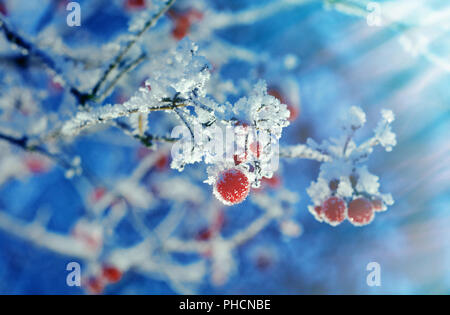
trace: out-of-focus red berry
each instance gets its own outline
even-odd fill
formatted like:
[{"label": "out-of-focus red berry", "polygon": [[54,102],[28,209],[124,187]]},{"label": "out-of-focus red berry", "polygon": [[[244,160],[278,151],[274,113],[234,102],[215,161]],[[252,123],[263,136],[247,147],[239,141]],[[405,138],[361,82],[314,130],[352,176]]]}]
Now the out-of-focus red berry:
[{"label": "out-of-focus red berry", "polygon": [[206,241],[210,239],[211,239],[212,235],[213,237],[213,232],[211,228],[202,228],[197,234],[195,238],[198,240],[202,241]]},{"label": "out-of-focus red berry", "polygon": [[274,174],[271,178],[266,178],[265,176],[262,180],[262,182],[266,185],[271,188],[277,188],[281,186],[281,177],[277,175]]},{"label": "out-of-focus red berry", "polygon": [[159,171],[164,171],[168,169],[169,165],[169,158],[166,154],[162,154],[157,160],[155,163],[155,168]]},{"label": "out-of-focus red berry", "polygon": [[100,294],[102,293],[104,289],[104,285],[103,281],[99,278],[95,277],[92,277],[87,280],[86,287],[87,291],[92,294]]},{"label": "out-of-focus red berry", "polygon": [[119,281],[122,277],[122,271],[120,270],[116,267],[108,265],[104,265],[102,269],[102,277],[111,283],[115,283]]},{"label": "out-of-focus red berry", "polygon": [[372,203],[368,199],[364,198],[358,198],[351,201],[348,207],[348,218],[351,223],[358,226],[366,225],[371,222],[374,217],[374,213]]},{"label": "out-of-focus red berry", "polygon": [[103,197],[106,193],[106,189],[103,187],[96,187],[92,193],[91,195],[91,199],[93,202],[97,202],[103,198]]},{"label": "out-of-focus red berry", "polygon": [[340,224],[343,220],[344,222],[346,211],[346,204],[344,200],[338,197],[334,196],[332,196],[325,201],[322,206],[323,216],[323,217],[329,224],[334,226]]},{"label": "out-of-focus red berry", "polygon": [[131,11],[134,10],[139,10],[144,9],[146,5],[146,1],[144,0],[126,0],[125,3],[125,7],[126,9]]},{"label": "out-of-focus red berry", "polygon": [[281,93],[277,88],[272,87],[268,89],[267,93],[272,96],[278,99],[281,103],[285,103],[285,100]]},{"label": "out-of-focus red berry", "polygon": [[0,13],[6,16],[8,15],[8,10],[6,6],[3,2],[0,2]]},{"label": "out-of-focus red berry", "polygon": [[257,142],[252,142],[249,146],[250,151],[251,151],[256,158],[260,158],[261,153],[262,149],[262,147],[259,141],[255,141]]},{"label": "out-of-focus red berry", "polygon": [[299,115],[299,111],[298,107],[288,104],[287,107],[290,113],[290,116],[288,118],[289,121],[294,121]]},{"label": "out-of-focus red berry", "polygon": [[48,166],[46,162],[42,159],[34,156],[29,156],[25,158],[25,164],[28,170],[33,173],[35,174],[39,174],[44,173],[48,170]]},{"label": "out-of-focus red berry", "polygon": [[168,15],[173,19],[174,23],[174,27],[172,30],[172,35],[175,39],[180,40],[186,36],[189,33],[192,23],[201,20],[203,17],[203,13],[194,9],[191,9],[183,12],[179,12],[174,10],[169,10]]},{"label": "out-of-focus red berry", "polygon": [[273,87],[269,88],[267,93],[272,96],[278,99],[282,104],[286,104],[288,109],[290,113],[290,115],[288,118],[289,121],[293,121],[298,117],[300,112],[298,106],[293,105],[287,98],[283,96],[281,92],[277,88]]}]

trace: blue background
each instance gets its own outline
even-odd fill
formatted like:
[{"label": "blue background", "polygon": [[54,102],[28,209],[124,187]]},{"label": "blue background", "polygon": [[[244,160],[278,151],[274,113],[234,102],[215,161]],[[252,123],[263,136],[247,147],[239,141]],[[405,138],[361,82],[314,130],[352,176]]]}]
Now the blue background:
[{"label": "blue background", "polygon": [[[198,293],[279,294],[342,293],[382,294],[450,293],[450,193],[449,144],[450,73],[421,56],[412,56],[398,43],[402,32],[388,27],[369,27],[364,19],[325,9],[320,1],[310,4],[283,11],[251,25],[233,27],[217,32],[218,36],[257,52],[266,52],[275,58],[281,58],[288,53],[295,54],[301,61],[292,73],[300,86],[302,104],[300,117],[287,129],[282,139],[286,144],[303,143],[308,136],[320,141],[333,135],[339,117],[351,105],[359,105],[367,112],[368,122],[362,138],[375,126],[382,108],[392,109],[397,116],[393,128],[397,135],[398,144],[390,154],[378,148],[370,159],[369,169],[380,178],[381,192],[391,192],[396,202],[387,212],[379,214],[371,225],[359,229],[346,222],[335,228],[316,221],[305,208],[310,202],[305,190],[318,173],[318,163],[309,161],[283,161],[283,181],[287,188],[302,194],[295,217],[302,224],[304,231],[301,237],[291,240],[284,239],[273,224],[237,251],[238,271],[224,287],[214,287],[204,282]],[[0,231],[0,293],[17,294],[81,294],[83,290],[65,285],[65,266],[71,259],[28,244],[24,241]],[[26,181],[12,181],[0,188],[0,208],[24,220],[31,220],[40,206],[44,205],[53,211],[48,228],[55,231],[67,233],[76,219],[84,213],[81,198],[61,169],[55,168],[48,173],[36,176]],[[95,174],[104,178],[119,173],[128,174],[136,162],[135,151],[96,140],[94,135],[77,141],[74,149]],[[93,45],[99,45],[126,30],[128,17],[120,8],[112,5],[100,6],[104,9],[82,21],[83,33]],[[108,286],[106,293],[116,294],[125,293],[165,294],[173,292],[166,283],[147,278],[131,271],[117,284]],[[11,22],[30,37],[35,36],[43,15],[50,7],[50,1],[30,1],[19,10],[10,12]],[[258,214],[247,202],[228,211],[224,234],[232,233]],[[245,10],[271,1],[219,0],[210,2],[219,10]],[[275,263],[264,270],[256,266],[251,253],[261,247],[269,248],[276,253]],[[381,264],[382,287],[369,287],[366,283],[366,265],[373,260]],[[448,31],[431,43],[433,51],[450,63],[450,35]],[[250,70],[235,63],[224,69],[224,75],[235,79],[248,76]],[[69,46],[87,39],[68,27],[62,27],[61,32]],[[436,10],[449,9],[448,1],[424,1],[422,6]],[[124,242],[133,242],[133,237],[124,226],[121,236]],[[65,11],[60,11],[51,18],[64,25]],[[48,99],[48,108],[57,108],[58,99]],[[87,1],[80,1],[82,10]]]}]

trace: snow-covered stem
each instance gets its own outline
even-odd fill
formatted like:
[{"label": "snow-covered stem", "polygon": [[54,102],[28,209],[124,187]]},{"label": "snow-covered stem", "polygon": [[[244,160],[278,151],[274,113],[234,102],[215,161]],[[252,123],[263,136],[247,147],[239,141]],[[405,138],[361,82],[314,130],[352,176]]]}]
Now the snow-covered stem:
[{"label": "snow-covered stem", "polygon": [[291,158],[308,159],[315,160],[321,162],[325,162],[331,160],[331,157],[328,155],[313,149],[306,145],[302,144],[287,146],[280,147],[280,157],[285,158]]},{"label": "snow-covered stem", "polygon": [[130,72],[142,62],[144,61],[146,57],[147,57],[145,53],[142,53],[139,57],[132,61],[128,64],[124,66],[121,70],[111,81],[107,86],[104,91],[99,96],[95,98],[95,101],[99,102],[99,103],[103,101],[107,96],[109,96],[112,90],[123,76]]}]

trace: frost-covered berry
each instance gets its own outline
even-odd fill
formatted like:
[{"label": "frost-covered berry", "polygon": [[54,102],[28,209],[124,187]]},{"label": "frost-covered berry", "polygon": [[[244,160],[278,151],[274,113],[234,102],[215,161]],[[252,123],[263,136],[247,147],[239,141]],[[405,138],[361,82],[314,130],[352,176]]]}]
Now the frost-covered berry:
[{"label": "frost-covered berry", "polygon": [[104,265],[102,269],[102,277],[111,283],[115,283],[119,281],[122,277],[122,271],[117,268],[113,266],[108,265]]},{"label": "frost-covered berry", "polygon": [[344,200],[338,197],[333,196],[327,199],[323,204],[321,208],[323,213],[322,217],[324,218],[326,222],[333,226],[340,224],[345,219],[346,211],[346,204]]},{"label": "frost-covered berry", "polygon": [[366,225],[370,223],[374,217],[374,213],[372,203],[368,199],[364,198],[357,198],[350,202],[348,209],[348,218],[350,222],[354,225],[359,226]]},{"label": "frost-covered berry", "polygon": [[237,204],[245,200],[250,190],[250,184],[247,176],[241,170],[235,169],[229,169],[220,173],[219,177],[214,186],[214,193],[216,197],[226,205],[232,205]]}]

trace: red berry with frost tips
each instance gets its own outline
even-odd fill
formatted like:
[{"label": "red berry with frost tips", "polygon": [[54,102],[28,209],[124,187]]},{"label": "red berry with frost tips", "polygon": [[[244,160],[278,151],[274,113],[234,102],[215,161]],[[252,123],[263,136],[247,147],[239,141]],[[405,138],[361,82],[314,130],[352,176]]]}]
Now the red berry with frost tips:
[{"label": "red berry with frost tips", "polygon": [[345,219],[346,211],[346,204],[344,200],[338,197],[333,196],[329,198],[323,203],[322,207],[322,211],[323,215],[322,216],[326,222],[333,226],[340,224]]},{"label": "red berry with frost tips", "polygon": [[105,265],[102,269],[102,277],[111,283],[115,283],[119,281],[122,277],[122,271],[121,271],[117,268],[113,266]]},{"label": "red berry with frost tips", "polygon": [[364,198],[357,198],[350,202],[348,209],[348,218],[350,222],[354,225],[359,226],[366,225],[370,223],[374,217],[374,212],[372,204],[368,199]]},{"label": "red berry with frost tips", "polygon": [[214,193],[218,199],[222,201],[225,205],[232,205],[237,204],[241,202],[246,199],[250,190],[250,184],[247,176],[241,170],[235,169],[229,169],[220,173],[218,179],[215,184],[214,189]]}]

